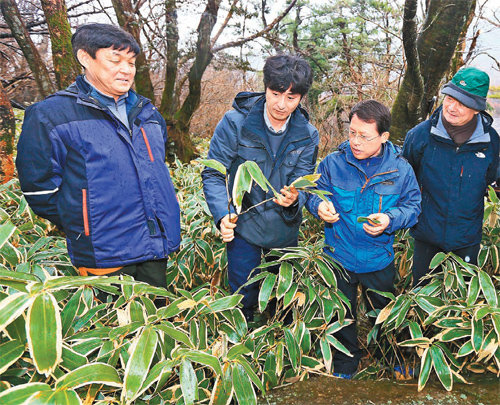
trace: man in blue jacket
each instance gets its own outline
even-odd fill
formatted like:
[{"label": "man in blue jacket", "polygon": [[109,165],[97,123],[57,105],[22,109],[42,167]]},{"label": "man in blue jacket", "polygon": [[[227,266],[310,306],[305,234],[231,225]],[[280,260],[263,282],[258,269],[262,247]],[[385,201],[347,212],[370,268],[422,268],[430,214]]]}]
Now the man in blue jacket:
[{"label": "man in blue jacket", "polygon": [[[328,203],[311,194],[306,206],[312,214],[325,221],[325,251],[342,266],[346,274],[337,272],[337,285],[350,301],[352,319],[356,320],[357,288],[360,283],[363,290],[372,289],[393,293],[395,272],[393,244],[395,232],[400,229],[410,227],[416,223],[420,210],[420,194],[413,170],[406,160],[401,157],[399,149],[388,140],[391,118],[389,109],[373,99],[357,103],[350,112],[349,140],[341,144],[338,150],[329,155],[319,164],[318,171],[321,175],[317,188],[331,192]],[[334,371],[337,376],[349,378],[356,372],[361,354],[358,344],[356,325],[352,323],[342,328],[335,336],[352,353],[351,357],[337,350],[334,357]],[[368,292],[369,303],[376,309],[382,309],[390,300],[373,292]],[[370,221],[358,222],[358,217],[367,217]]]},{"label": "man in blue jacket", "polygon": [[165,149],[167,134],[165,121],[150,101],[131,90],[135,74],[135,61],[140,49],[133,37],[118,27],[106,24],[88,24],[78,28],[72,38],[73,53],[85,70],[75,83],[27,109],[18,145],[17,166],[22,191],[34,212],[50,221],[66,233],[68,250],[72,261],[82,275],[127,274],[156,286],[166,286],[166,262],[168,254],[177,249],[180,243],[180,213],[169,171],[165,164]]},{"label": "man in blue jacket", "polygon": [[[203,171],[203,188],[209,208],[227,246],[229,285],[234,292],[246,282],[252,270],[261,263],[261,257],[271,249],[288,247],[297,245],[298,231],[302,218],[301,210],[306,200],[304,193],[286,187],[299,177],[313,172],[317,156],[318,132],[308,121],[308,115],[300,105],[301,99],[308,91],[312,83],[312,73],[308,62],[296,56],[278,55],[267,58],[264,68],[265,93],[239,93],[233,103],[233,110],[227,112],[216,128],[210,146],[208,158],[221,162],[228,171],[231,191],[237,167],[242,163],[249,160],[255,161],[276,190],[281,190],[281,198],[261,205],[238,217],[237,223],[230,221],[224,176],[215,170],[208,168]],[[257,301],[258,287],[256,283],[242,289],[244,313],[248,320],[253,319],[253,308]],[[243,199],[243,210],[273,196],[270,192],[266,193],[258,187],[254,187]],[[231,208],[232,217],[235,217],[234,208]]]},{"label": "man in blue jacket", "polygon": [[445,85],[442,92],[445,96],[442,104],[427,121],[421,123],[409,131],[406,137],[403,149],[403,154],[414,168],[422,193],[422,212],[416,225],[411,232],[415,240],[413,271],[413,283],[422,285],[430,280],[419,280],[429,272],[429,265],[434,255],[441,251],[455,253],[467,262],[476,264],[482,236],[482,222],[484,210],[484,197],[487,187],[496,180],[499,161],[499,136],[492,126],[493,119],[485,112],[489,81],[488,74],[478,69],[469,66],[457,72],[450,82]]}]

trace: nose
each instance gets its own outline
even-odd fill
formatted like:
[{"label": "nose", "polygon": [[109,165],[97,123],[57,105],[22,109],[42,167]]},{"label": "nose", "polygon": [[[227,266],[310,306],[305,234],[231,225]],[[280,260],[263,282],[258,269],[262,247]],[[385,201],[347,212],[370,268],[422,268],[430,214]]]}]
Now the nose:
[{"label": "nose", "polygon": [[283,95],[282,94],[279,98],[279,99],[277,104],[280,109],[284,109],[285,107],[285,96]]},{"label": "nose", "polygon": [[120,72],[126,74],[130,74],[132,72],[132,68],[128,62],[125,61],[120,64]]}]

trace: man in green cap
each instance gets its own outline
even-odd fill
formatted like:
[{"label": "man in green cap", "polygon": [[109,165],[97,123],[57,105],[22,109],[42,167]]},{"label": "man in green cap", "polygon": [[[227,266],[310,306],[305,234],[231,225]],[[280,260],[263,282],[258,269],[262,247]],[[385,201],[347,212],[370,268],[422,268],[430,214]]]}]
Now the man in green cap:
[{"label": "man in green cap", "polygon": [[487,187],[496,181],[499,159],[499,136],[492,126],[493,118],[486,111],[486,99],[489,88],[489,76],[481,70],[471,67],[460,69],[442,89],[444,96],[443,103],[427,121],[421,123],[409,131],[406,137],[403,149],[403,155],[413,167],[422,193],[422,210],[417,223],[410,233],[415,238],[413,273],[413,286],[425,284],[428,280],[420,280],[429,270],[431,260],[437,252],[453,252],[467,262],[476,264],[482,235],[482,222],[484,210],[484,197]]}]

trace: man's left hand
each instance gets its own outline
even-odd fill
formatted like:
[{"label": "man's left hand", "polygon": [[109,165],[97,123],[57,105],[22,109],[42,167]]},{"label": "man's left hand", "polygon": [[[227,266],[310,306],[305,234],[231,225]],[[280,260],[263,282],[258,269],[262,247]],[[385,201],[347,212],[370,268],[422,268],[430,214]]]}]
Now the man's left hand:
[{"label": "man's left hand", "polygon": [[365,232],[372,236],[377,236],[384,232],[385,229],[389,226],[390,220],[389,215],[382,213],[376,213],[368,216],[369,219],[374,219],[379,222],[377,224],[369,221],[363,224],[363,228]]},{"label": "man's left hand", "polygon": [[273,201],[279,205],[284,207],[288,207],[295,203],[297,201],[299,194],[295,187],[293,186],[284,186],[280,191],[281,195],[274,199]]}]

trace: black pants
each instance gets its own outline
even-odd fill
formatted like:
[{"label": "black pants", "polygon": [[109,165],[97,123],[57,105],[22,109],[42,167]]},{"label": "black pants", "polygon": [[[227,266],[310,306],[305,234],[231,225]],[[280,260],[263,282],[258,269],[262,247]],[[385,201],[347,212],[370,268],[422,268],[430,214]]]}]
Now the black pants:
[{"label": "black pants", "polygon": [[132,276],[137,281],[145,282],[153,286],[166,288],[166,278],[167,258],[162,260],[149,261],[128,265],[115,272],[107,274],[107,276],[117,276],[123,274]]},{"label": "black pants", "polygon": [[[395,270],[394,261],[381,270],[375,272],[363,273],[354,273],[347,271],[347,280],[340,274],[336,274],[338,288],[344,293],[349,300],[351,305],[351,312],[348,311],[346,317],[356,320],[357,314],[357,290],[358,284],[361,284],[363,293],[368,296],[368,305],[373,309],[380,309],[386,306],[390,300],[376,293],[365,291],[368,289],[374,289],[386,292],[395,292],[394,284]],[[355,322],[339,330],[334,336],[354,355],[350,357],[337,350],[333,360],[335,373],[352,374],[356,372],[362,353],[358,343],[356,324]]]},{"label": "black pants", "polygon": [[[435,245],[416,240],[414,242],[414,252],[412,272],[413,274],[413,286],[415,287],[417,284],[421,286],[428,284],[431,279],[423,280],[419,280],[425,275],[431,271],[429,267],[432,259],[438,252],[443,252],[448,253],[448,252]],[[480,248],[479,244],[451,251],[460,257],[465,261],[472,264],[477,264],[477,259]]]}]

